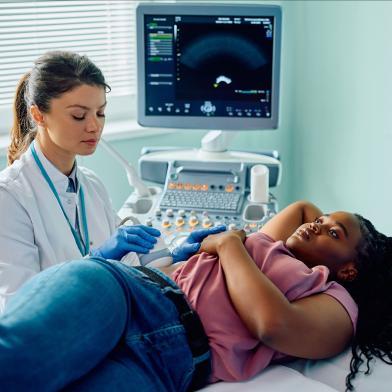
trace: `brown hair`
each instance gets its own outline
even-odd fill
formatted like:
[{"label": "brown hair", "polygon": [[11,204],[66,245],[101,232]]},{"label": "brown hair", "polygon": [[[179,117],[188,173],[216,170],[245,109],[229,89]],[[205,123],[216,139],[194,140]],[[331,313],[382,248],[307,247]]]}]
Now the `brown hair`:
[{"label": "brown hair", "polygon": [[84,84],[101,86],[110,92],[110,87],[106,83],[103,75],[101,71],[88,57],[71,52],[61,51],[51,51],[38,58],[35,62],[32,70],[24,75],[19,82],[16,91],[13,108],[13,125],[10,132],[11,140],[8,150],[7,158],[9,166],[25,152],[30,144],[35,138],[37,131],[30,116],[29,109],[31,105],[36,105],[41,112],[48,113],[50,109],[50,104],[52,99],[59,97],[64,93]]},{"label": "brown hair", "polygon": [[26,101],[24,97],[27,83],[31,72],[27,72],[20,80],[17,86],[14,100],[13,111],[13,125],[10,132],[11,140],[8,150],[7,156],[9,165],[13,163],[13,161],[19,157],[21,153],[27,149],[27,147],[35,137],[35,131],[31,131],[31,127],[30,118]]}]

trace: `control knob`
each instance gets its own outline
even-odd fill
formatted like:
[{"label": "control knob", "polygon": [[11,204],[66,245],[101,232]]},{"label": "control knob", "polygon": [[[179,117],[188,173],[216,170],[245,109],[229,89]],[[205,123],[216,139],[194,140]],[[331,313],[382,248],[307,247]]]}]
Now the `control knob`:
[{"label": "control knob", "polygon": [[237,228],[236,224],[234,223],[230,223],[228,227],[228,230],[236,230]]},{"label": "control knob", "polygon": [[145,222],[146,226],[152,227],[153,226],[153,222],[152,218],[147,218]]},{"label": "control knob", "polygon": [[207,218],[205,218],[204,220],[203,218],[202,226],[205,228],[211,227],[213,223],[211,219]]},{"label": "control knob", "polygon": [[170,220],[166,219],[165,218],[162,222],[162,227],[167,228],[171,226],[171,224]]},{"label": "control knob", "polygon": [[177,217],[175,223],[177,227],[184,225],[185,221],[184,221],[183,217]]},{"label": "control knob", "polygon": [[191,227],[193,227],[197,225],[198,223],[198,218],[196,216],[192,215],[189,219],[189,221],[188,222]]}]

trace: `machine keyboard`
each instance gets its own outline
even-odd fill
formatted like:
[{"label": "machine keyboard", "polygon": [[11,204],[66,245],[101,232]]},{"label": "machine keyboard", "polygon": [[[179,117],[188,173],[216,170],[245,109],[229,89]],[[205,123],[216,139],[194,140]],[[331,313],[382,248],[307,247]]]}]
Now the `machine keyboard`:
[{"label": "machine keyboard", "polygon": [[160,207],[167,208],[173,208],[194,209],[198,208],[208,210],[219,210],[231,212],[235,212],[239,210],[242,195],[238,193],[219,192],[195,191],[167,190],[161,200]]}]

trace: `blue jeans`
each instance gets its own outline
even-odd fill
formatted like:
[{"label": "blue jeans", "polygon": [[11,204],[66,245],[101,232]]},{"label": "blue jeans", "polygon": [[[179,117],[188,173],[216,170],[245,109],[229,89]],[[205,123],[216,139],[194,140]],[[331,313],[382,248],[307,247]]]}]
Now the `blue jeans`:
[{"label": "blue jeans", "polygon": [[0,391],[56,391],[62,389],[69,391],[138,391],[185,391],[191,382],[194,366],[192,355],[177,311],[173,303],[162,294],[160,287],[135,268],[125,266],[118,262],[92,259],[72,261],[52,267],[42,272],[26,283],[10,301],[4,314],[0,319]]}]

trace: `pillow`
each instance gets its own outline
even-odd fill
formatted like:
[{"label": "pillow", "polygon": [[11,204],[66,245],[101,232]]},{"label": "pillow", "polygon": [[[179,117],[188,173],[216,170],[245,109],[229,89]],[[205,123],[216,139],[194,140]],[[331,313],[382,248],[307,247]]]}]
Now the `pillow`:
[{"label": "pillow", "polygon": [[[285,365],[297,370],[305,376],[328,385],[339,391],[345,392],[345,378],[349,372],[351,357],[351,349],[349,349],[339,355],[325,360],[297,360],[291,363],[286,363]],[[387,392],[391,391],[392,370],[392,366],[385,363],[379,359],[373,359],[370,364],[371,373],[367,375],[364,374],[367,368],[366,363],[362,364],[359,371],[354,379],[352,383],[356,391],[361,392]]]},{"label": "pillow", "polygon": [[336,392],[336,390],[328,386],[317,381],[312,380],[303,376],[301,373],[282,365],[271,365],[264,370],[259,374],[250,380],[243,382],[219,382],[210,385],[202,389],[203,392],[279,392],[291,392],[295,391],[308,392]]}]

